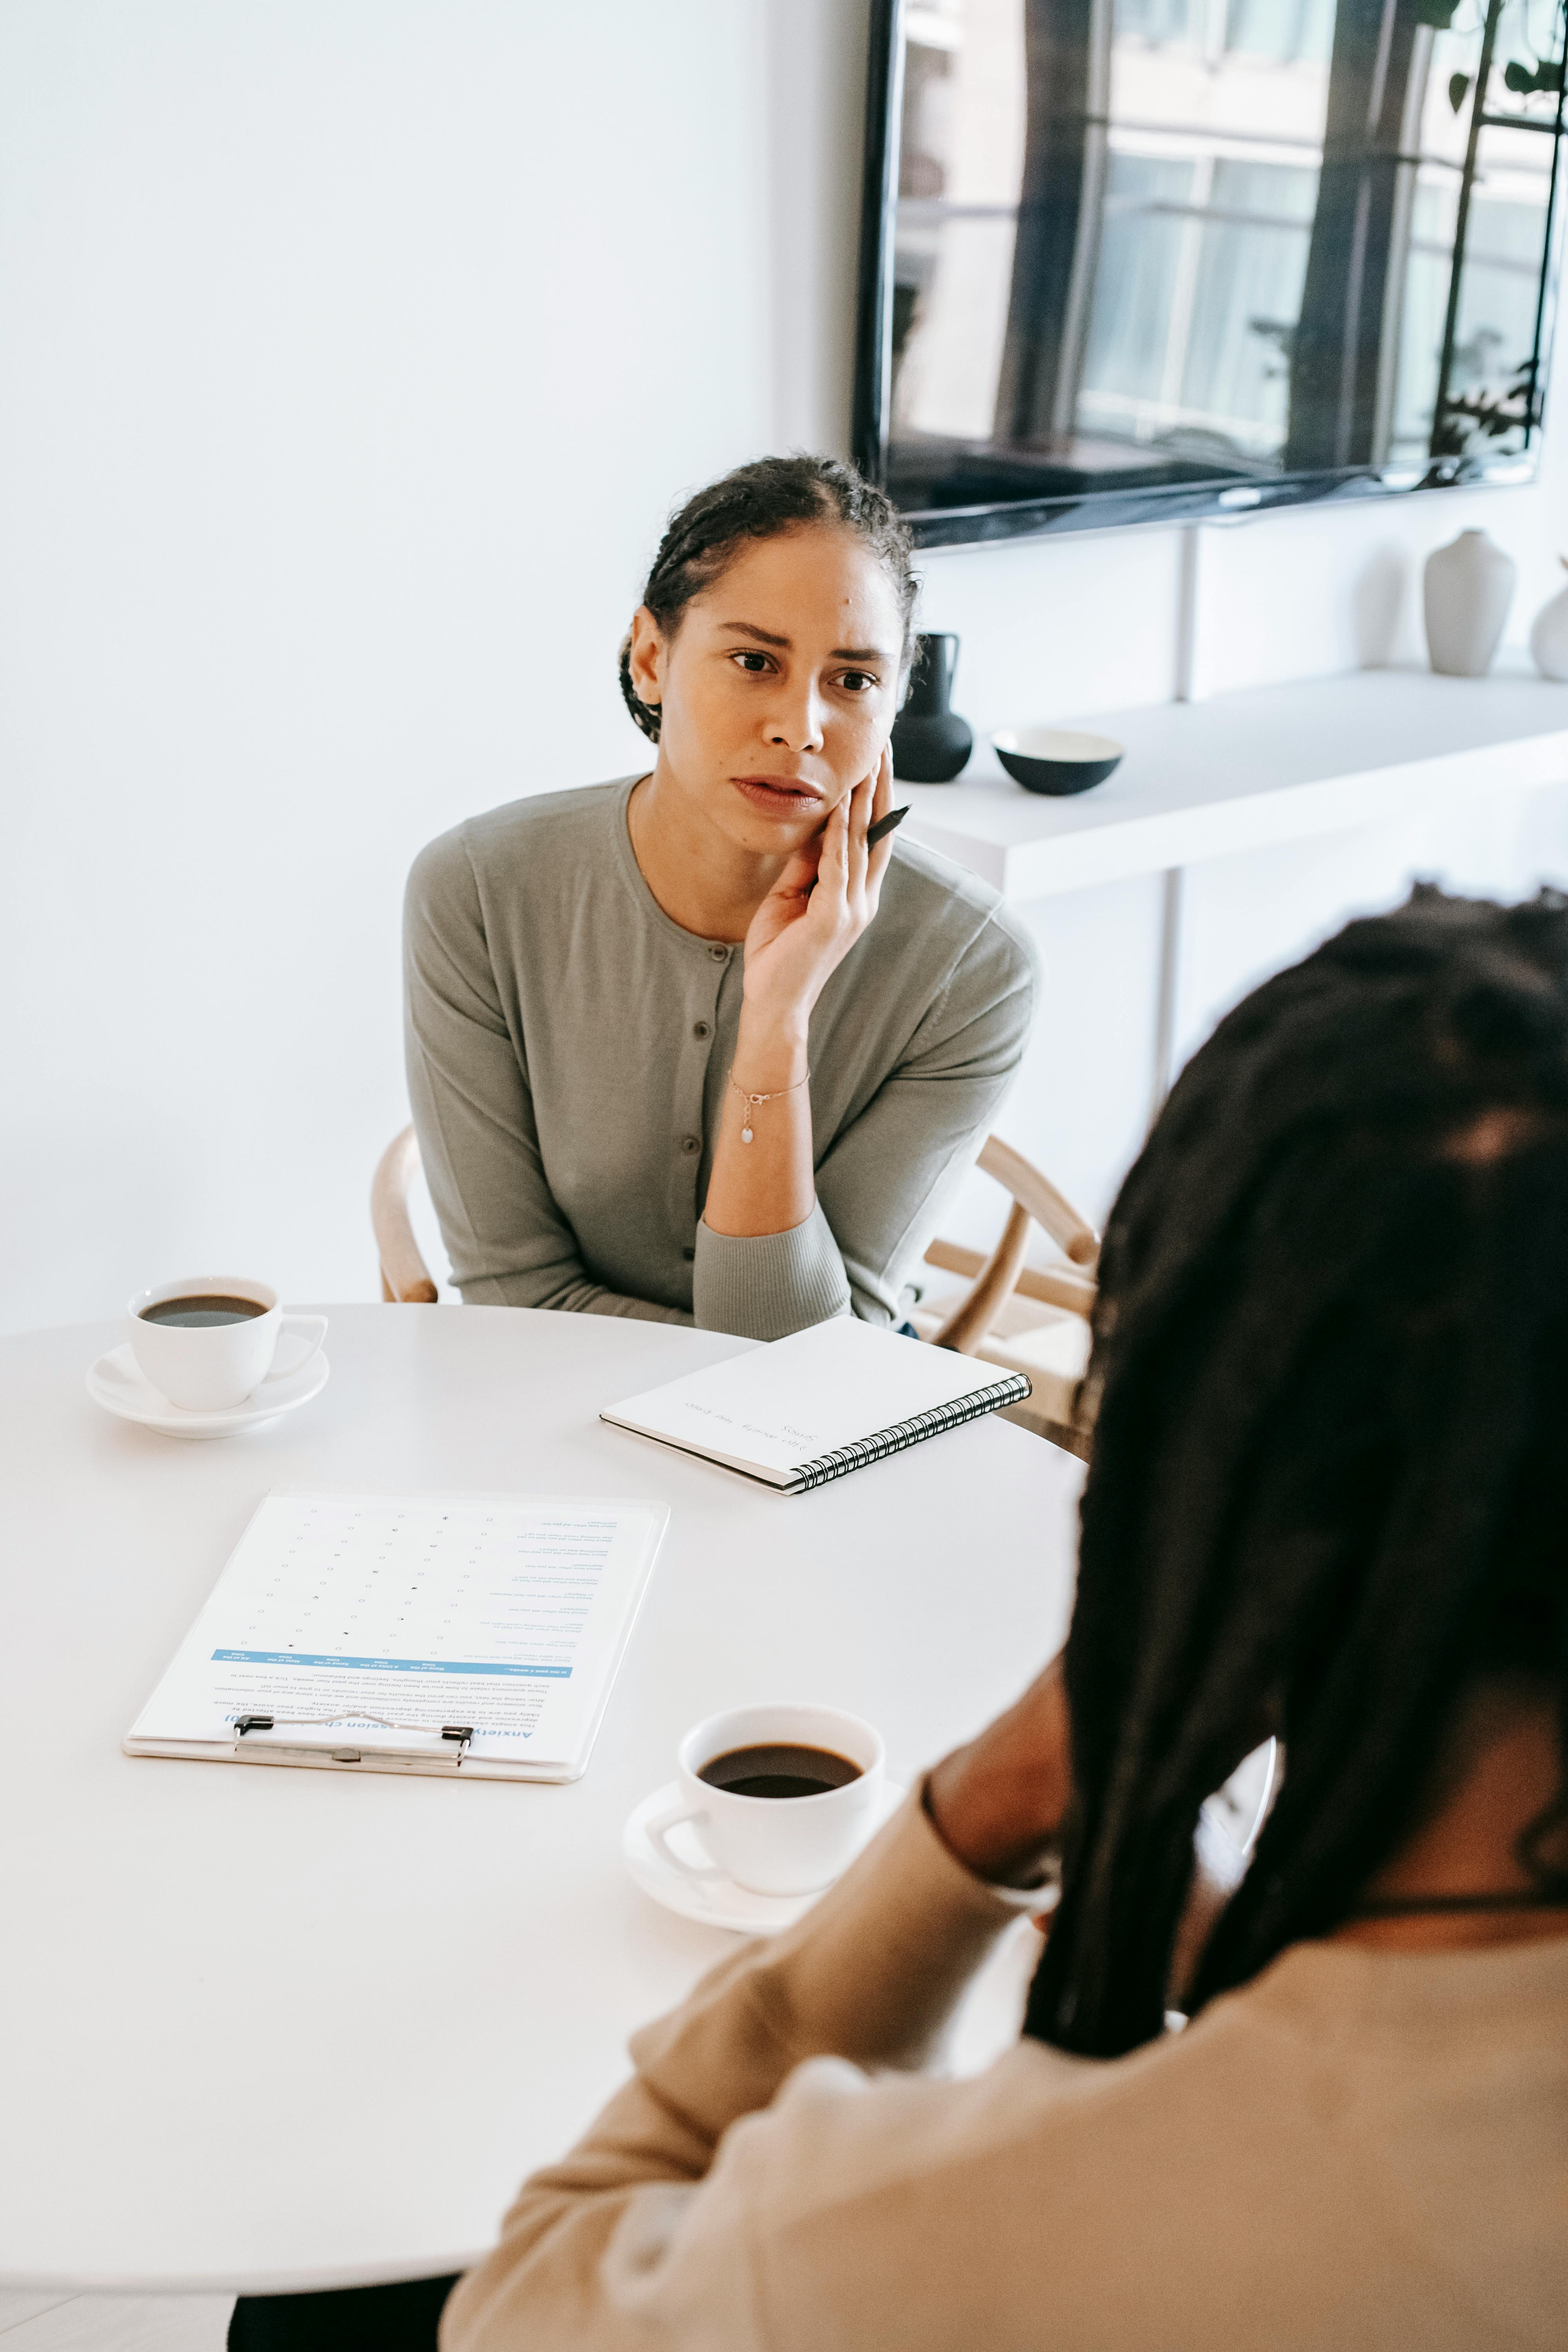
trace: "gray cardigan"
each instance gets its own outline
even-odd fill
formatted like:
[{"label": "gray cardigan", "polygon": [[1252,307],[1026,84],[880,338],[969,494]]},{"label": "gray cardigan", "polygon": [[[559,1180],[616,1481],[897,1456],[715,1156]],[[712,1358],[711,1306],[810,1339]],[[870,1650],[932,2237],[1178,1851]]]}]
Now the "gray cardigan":
[{"label": "gray cardigan", "polygon": [[897,840],[876,919],[830,978],[811,1017],[810,1060],[816,1207],[799,1227],[769,1236],[726,1237],[701,1223],[715,1133],[740,1108],[727,1086],[742,1002],[742,949],[687,933],[661,910],[637,866],[626,825],[631,779],[520,801],[468,821],[428,845],[412,868],[405,912],[408,1086],[426,1171],[455,1278],[466,1302],[631,1315],[771,1339],[848,1310],[882,1325],[902,1319],[909,1275],[1019,1062],[1033,1010],[1037,969],[1027,939],[987,887],[920,845]]}]

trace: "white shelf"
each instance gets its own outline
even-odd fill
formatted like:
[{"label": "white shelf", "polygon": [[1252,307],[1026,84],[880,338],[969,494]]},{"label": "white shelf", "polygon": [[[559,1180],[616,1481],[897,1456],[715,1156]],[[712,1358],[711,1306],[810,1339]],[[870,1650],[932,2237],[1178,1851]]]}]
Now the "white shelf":
[{"label": "white shelf", "polygon": [[979,744],[963,780],[948,786],[908,786],[910,834],[977,874],[1012,899],[1034,899],[1407,814],[1440,795],[1568,781],[1568,688],[1516,669],[1475,681],[1390,668],[1254,689],[1202,702],[1099,713],[1065,722],[1110,735],[1127,746],[1123,762],[1105,783],[1065,801],[1027,793],[1004,773],[989,744]]}]

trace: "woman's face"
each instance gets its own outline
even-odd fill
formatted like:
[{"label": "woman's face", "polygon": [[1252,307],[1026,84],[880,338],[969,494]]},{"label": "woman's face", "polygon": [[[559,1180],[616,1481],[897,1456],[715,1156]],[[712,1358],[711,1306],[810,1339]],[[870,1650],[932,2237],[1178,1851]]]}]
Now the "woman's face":
[{"label": "woman's face", "polygon": [[876,768],[896,712],[903,629],[896,592],[882,566],[850,532],[834,526],[804,525],[767,541],[743,543],[719,578],[687,606],[672,638],[665,638],[645,608],[634,621],[631,663],[634,685],[644,700],[661,704],[660,772],[740,846],[760,854],[786,854],[818,833],[835,805]]}]

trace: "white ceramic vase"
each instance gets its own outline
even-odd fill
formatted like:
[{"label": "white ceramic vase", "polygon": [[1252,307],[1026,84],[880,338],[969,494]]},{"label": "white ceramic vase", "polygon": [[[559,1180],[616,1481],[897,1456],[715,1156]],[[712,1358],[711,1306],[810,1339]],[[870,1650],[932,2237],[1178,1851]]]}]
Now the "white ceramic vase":
[{"label": "white ceramic vase", "polygon": [[[1530,648],[1533,661],[1543,678],[1568,683],[1568,587],[1542,606],[1532,625],[1530,637]],[[1568,558],[1559,558],[1564,569],[1568,571]]]},{"label": "white ceramic vase", "polygon": [[1425,625],[1432,670],[1453,676],[1481,677],[1488,671],[1500,643],[1515,587],[1518,569],[1513,560],[1492,541],[1483,529],[1468,530],[1427,558],[1424,578]]}]

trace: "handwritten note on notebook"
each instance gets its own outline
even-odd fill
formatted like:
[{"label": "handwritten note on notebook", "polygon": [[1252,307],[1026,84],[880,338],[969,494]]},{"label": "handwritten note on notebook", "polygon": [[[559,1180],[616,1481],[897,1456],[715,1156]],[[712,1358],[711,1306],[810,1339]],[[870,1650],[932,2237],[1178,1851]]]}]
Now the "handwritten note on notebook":
[{"label": "handwritten note on notebook", "polygon": [[603,1409],[603,1420],[696,1454],[785,1491],[800,1492],[1030,1394],[1026,1377],[843,1316]]}]

